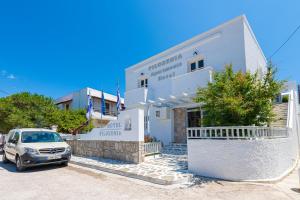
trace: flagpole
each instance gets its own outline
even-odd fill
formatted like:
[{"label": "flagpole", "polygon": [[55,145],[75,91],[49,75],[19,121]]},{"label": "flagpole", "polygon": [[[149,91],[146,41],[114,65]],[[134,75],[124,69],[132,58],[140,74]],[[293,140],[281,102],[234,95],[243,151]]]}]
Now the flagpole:
[{"label": "flagpole", "polygon": [[118,78],[117,85],[117,118],[118,120],[118,116],[120,112],[119,112],[121,109],[121,102],[120,89],[119,80]]},{"label": "flagpole", "polygon": [[118,98],[119,90],[119,78],[117,81],[117,114],[116,112],[117,116],[117,120],[118,120],[119,110],[118,102],[119,96]]}]

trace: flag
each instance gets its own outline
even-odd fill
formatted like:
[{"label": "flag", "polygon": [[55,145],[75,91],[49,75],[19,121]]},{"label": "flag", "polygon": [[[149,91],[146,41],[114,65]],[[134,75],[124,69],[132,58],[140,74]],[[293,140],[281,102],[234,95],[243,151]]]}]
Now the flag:
[{"label": "flag", "polygon": [[119,88],[118,86],[117,93],[117,114],[118,114],[120,110],[121,112],[122,107],[121,106],[121,100]]},{"label": "flag", "polygon": [[101,111],[102,115],[105,115],[106,111],[105,103],[105,99],[103,91],[102,90],[101,101]]},{"label": "flag", "polygon": [[92,98],[90,94],[90,93],[89,91],[88,98],[88,104],[86,116],[86,117],[89,121],[93,112],[93,105]]}]

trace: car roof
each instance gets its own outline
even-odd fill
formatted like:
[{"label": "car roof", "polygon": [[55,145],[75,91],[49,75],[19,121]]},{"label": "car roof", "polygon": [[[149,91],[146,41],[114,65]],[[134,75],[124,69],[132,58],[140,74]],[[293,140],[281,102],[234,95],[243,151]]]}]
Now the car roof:
[{"label": "car roof", "polygon": [[52,132],[56,132],[54,130],[42,128],[23,128],[19,129],[13,129],[12,131],[26,132],[29,131],[43,131]]}]

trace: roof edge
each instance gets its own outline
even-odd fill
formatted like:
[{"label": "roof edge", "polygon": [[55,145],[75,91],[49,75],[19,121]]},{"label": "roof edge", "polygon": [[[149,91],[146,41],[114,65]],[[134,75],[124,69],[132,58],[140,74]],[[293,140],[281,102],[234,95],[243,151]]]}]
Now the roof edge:
[{"label": "roof edge", "polygon": [[148,58],[126,68],[125,71],[127,71],[140,68],[141,66],[152,62],[165,56],[169,55],[173,53],[177,50],[179,49],[190,45],[197,41],[203,37],[206,37],[204,36],[209,35],[218,30],[239,20],[247,21],[246,17],[244,14],[234,18],[206,31],[195,36],[190,39],[189,39],[178,44],[163,51]]}]

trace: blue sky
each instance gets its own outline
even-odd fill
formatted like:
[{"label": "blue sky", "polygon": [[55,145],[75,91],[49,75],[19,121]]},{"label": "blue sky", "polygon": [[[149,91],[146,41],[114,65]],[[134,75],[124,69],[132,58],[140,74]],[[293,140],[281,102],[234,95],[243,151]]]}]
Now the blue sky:
[{"label": "blue sky", "polygon": [[[105,90],[112,93],[116,93],[116,86],[119,79],[122,94],[125,88],[124,73],[125,68],[190,38],[232,18],[245,13],[266,57],[271,55],[300,23],[300,0],[275,1],[267,0],[222,1],[212,0],[208,1],[190,0],[96,0],[48,0],[30,1],[1,1],[0,6],[0,89],[12,93],[23,91],[37,92],[55,98],[87,86]],[[273,58],[273,62],[278,66],[280,78],[300,81],[300,65],[298,59],[300,55],[300,30],[281,51]],[[0,92],[0,97],[6,95]]]}]

